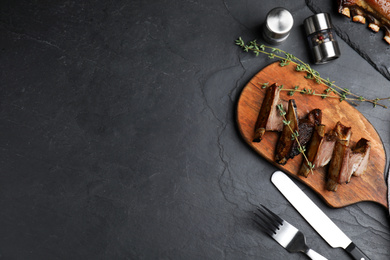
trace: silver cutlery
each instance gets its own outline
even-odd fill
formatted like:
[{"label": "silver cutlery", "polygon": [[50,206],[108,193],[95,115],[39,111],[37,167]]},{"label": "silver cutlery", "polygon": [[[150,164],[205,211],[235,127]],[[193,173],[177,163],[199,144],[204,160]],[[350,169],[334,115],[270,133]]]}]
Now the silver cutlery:
[{"label": "silver cutlery", "polygon": [[292,253],[301,252],[305,254],[312,259],[317,260],[324,260],[328,259],[318,253],[308,247],[306,243],[304,234],[292,225],[278,216],[266,207],[261,204],[262,208],[258,207],[256,212],[254,212],[255,216],[254,220],[264,232],[271,236],[275,240],[289,252]]},{"label": "silver cutlery", "polygon": [[332,248],[340,247],[347,251],[354,260],[370,260],[332,221],[318,206],[314,204],[314,203],[287,175],[280,171],[275,171],[270,179],[273,183],[286,198],[306,220],[322,237]]}]

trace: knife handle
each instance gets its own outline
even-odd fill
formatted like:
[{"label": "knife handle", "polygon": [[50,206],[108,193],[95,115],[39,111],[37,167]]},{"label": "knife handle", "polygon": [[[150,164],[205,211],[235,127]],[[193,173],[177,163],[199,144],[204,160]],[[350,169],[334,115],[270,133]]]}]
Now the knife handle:
[{"label": "knife handle", "polygon": [[345,250],[356,260],[370,260],[356,245],[352,242]]}]

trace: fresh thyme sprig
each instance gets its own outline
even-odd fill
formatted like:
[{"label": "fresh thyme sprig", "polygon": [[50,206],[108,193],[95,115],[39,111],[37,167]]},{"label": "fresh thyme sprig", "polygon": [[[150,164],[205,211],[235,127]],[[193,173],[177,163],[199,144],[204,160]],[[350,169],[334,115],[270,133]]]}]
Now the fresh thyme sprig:
[{"label": "fresh thyme sprig", "polygon": [[287,121],[286,116],[285,118],[286,113],[283,108],[282,104],[278,104],[277,107],[279,111],[279,113],[283,118],[283,124],[287,126],[291,132],[291,137],[292,141],[294,138],[298,145],[298,150],[303,156],[306,161],[311,173],[313,173],[313,168],[314,170],[315,165],[310,162],[305,153],[306,149],[305,146],[302,146],[298,139],[299,135],[298,131],[294,131],[291,127],[290,125],[290,121]]},{"label": "fresh thyme sprig", "polygon": [[[299,86],[295,86],[292,89],[284,88],[282,84],[281,86],[279,86],[279,87],[281,91],[288,91],[288,96],[292,96],[296,93],[304,94],[308,95],[317,96],[321,97],[322,99],[329,98],[333,98],[347,100],[351,100],[353,101],[355,99],[347,98],[346,96],[342,97],[334,95],[330,95],[329,93],[333,89],[329,88],[324,91],[324,93],[316,93],[315,90],[303,88],[304,89],[299,89]],[[268,87],[268,84],[270,83],[262,83],[258,82],[258,84],[260,84],[263,89]]]},{"label": "fresh thyme sprig", "polygon": [[234,43],[239,46],[246,52],[252,51],[257,57],[260,54],[266,54],[271,60],[276,58],[280,60],[279,65],[283,67],[288,65],[291,63],[296,66],[296,71],[306,72],[305,78],[314,80],[317,84],[323,84],[327,86],[326,94],[315,94],[318,95],[322,95],[323,98],[330,97],[327,92],[331,91],[336,94],[340,102],[345,100],[357,105],[356,101],[363,102],[367,102],[372,103],[374,107],[379,106],[386,108],[388,107],[378,102],[381,101],[390,101],[390,97],[384,98],[367,99],[367,98],[357,95],[353,93],[348,89],[337,86],[334,82],[329,80],[329,78],[325,79],[320,76],[319,72],[313,69],[309,65],[293,55],[280,49],[262,44],[257,43],[256,40],[250,41],[247,45],[240,36]]}]

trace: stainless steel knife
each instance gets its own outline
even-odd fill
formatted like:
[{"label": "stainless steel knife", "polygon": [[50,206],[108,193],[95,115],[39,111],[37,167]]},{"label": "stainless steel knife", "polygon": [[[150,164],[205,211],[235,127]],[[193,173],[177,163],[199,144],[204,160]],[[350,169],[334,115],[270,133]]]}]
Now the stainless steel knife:
[{"label": "stainless steel knife", "polygon": [[272,174],[271,180],[272,182],[286,198],[306,220],[322,237],[332,248],[340,247],[344,249],[356,260],[368,260],[370,259],[346,236],[319,207],[310,200],[310,199],[287,175],[280,171],[277,171]]}]

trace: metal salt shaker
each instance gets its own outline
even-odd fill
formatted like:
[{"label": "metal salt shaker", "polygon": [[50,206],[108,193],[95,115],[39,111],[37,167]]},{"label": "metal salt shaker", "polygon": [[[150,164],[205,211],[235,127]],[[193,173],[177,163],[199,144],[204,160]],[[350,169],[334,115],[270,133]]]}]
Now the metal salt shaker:
[{"label": "metal salt shaker", "polygon": [[266,42],[276,45],[281,43],[287,39],[293,26],[294,21],[292,16],[290,12],[286,9],[281,7],[276,7],[270,11],[267,15],[263,28],[263,37]]},{"label": "metal salt shaker", "polygon": [[340,51],[335,32],[332,27],[331,19],[328,13],[320,13],[309,17],[304,20],[304,26],[309,44],[313,57],[315,64],[322,64],[338,58],[340,55]]}]

